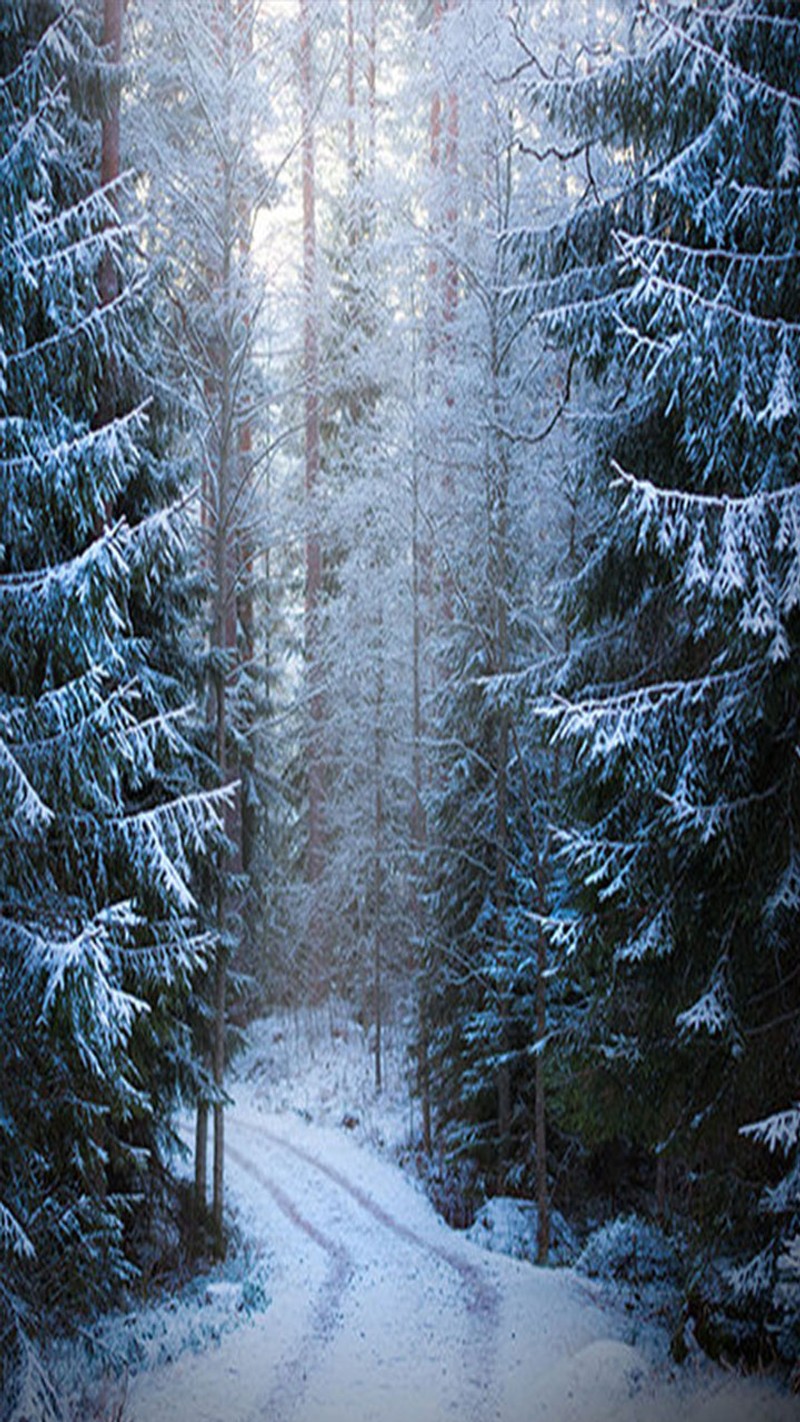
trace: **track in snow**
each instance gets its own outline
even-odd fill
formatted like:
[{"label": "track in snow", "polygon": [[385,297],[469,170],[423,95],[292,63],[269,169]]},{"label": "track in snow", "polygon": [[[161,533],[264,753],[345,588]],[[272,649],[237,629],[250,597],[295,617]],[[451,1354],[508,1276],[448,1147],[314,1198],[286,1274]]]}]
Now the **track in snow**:
[{"label": "track in snow", "polygon": [[486,1253],[443,1225],[428,1203],[398,1169],[376,1159],[339,1132],[312,1127],[291,1116],[266,1115],[240,1105],[227,1118],[229,1194],[238,1206],[242,1227],[270,1251],[272,1297],[269,1309],[201,1355],[185,1354],[173,1364],[133,1379],[126,1416],[132,1422],[678,1422],[785,1421],[783,1409],[750,1410],[740,1412],[728,1393],[687,1399],[638,1352],[620,1341],[620,1322],[600,1309],[587,1286],[567,1272],[546,1271]]},{"label": "track in snow", "polygon": [[266,1127],[256,1127],[248,1123],[243,1129],[288,1152],[330,1180],[349,1195],[370,1215],[399,1239],[444,1262],[460,1276],[467,1292],[467,1306],[470,1312],[476,1314],[490,1327],[495,1323],[498,1303],[498,1293],[496,1285],[487,1279],[484,1272],[473,1263],[465,1261],[458,1253],[423,1238],[420,1234],[398,1220],[363,1189],[351,1181],[339,1170],[302,1147],[281,1137]]},{"label": "track in snow", "polygon": [[319,1348],[327,1342],[335,1331],[343,1298],[354,1271],[353,1261],[347,1250],[339,1243],[327,1236],[300,1212],[288,1195],[236,1149],[228,1146],[228,1156],[266,1190],[290,1224],[307,1236],[329,1258],[327,1273],[314,1302],[309,1329],[301,1336],[295,1349],[283,1356],[277,1366],[265,1410],[265,1416],[274,1419],[281,1417],[298,1402],[303,1392],[310,1362]]},{"label": "track in snow", "polygon": [[[239,1169],[266,1189],[288,1222],[324,1251],[331,1264],[312,1310],[314,1327],[295,1351],[295,1366],[281,1363],[279,1387],[264,1415],[271,1418],[338,1417],[354,1394],[369,1400],[365,1415],[388,1416],[400,1397],[407,1396],[406,1404],[433,1418],[432,1399],[447,1412],[457,1405],[460,1420],[484,1415],[483,1404],[492,1367],[498,1308],[497,1288],[480,1267],[409,1225],[352,1176],[364,1158],[357,1152],[346,1165],[323,1158],[273,1124],[239,1119],[233,1132],[237,1145],[228,1153]],[[444,1318],[449,1321],[447,1346],[436,1346]]]}]

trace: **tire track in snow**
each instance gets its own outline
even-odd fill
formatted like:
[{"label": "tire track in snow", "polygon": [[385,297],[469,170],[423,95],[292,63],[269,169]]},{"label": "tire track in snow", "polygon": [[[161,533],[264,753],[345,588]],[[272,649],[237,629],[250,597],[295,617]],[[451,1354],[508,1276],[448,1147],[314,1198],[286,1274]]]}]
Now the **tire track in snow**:
[{"label": "tire track in snow", "polygon": [[226,1153],[235,1164],[266,1190],[278,1208],[292,1224],[328,1256],[330,1262],[325,1280],[313,1306],[311,1327],[292,1354],[282,1360],[267,1401],[264,1416],[273,1422],[286,1411],[291,1415],[302,1398],[314,1353],[331,1339],[340,1323],[340,1309],[345,1293],[354,1273],[354,1261],[344,1246],[332,1239],[302,1214],[290,1197],[263,1171],[239,1150],[226,1143]]},{"label": "tire track in snow", "polygon": [[279,1136],[266,1127],[257,1127],[248,1122],[237,1122],[237,1128],[264,1138],[294,1155],[328,1178],[347,1193],[368,1213],[386,1228],[396,1235],[428,1255],[433,1255],[458,1273],[467,1291],[467,1306],[470,1313],[476,1314],[485,1322],[491,1322],[498,1308],[498,1290],[484,1276],[478,1267],[461,1258],[457,1252],[435,1242],[427,1240],[412,1228],[396,1219],[366,1191],[350,1180],[340,1171],[304,1148]]},{"label": "tire track in snow", "polygon": [[397,1219],[365,1190],[333,1166],[302,1146],[287,1140],[267,1127],[237,1120],[237,1129],[279,1148],[326,1177],[388,1231],[428,1257],[434,1257],[456,1273],[464,1291],[467,1315],[471,1323],[470,1337],[464,1340],[464,1360],[465,1372],[473,1384],[482,1391],[487,1388],[496,1357],[494,1335],[499,1324],[500,1304],[499,1290],[478,1266],[464,1259],[454,1250],[426,1238],[408,1225]]}]

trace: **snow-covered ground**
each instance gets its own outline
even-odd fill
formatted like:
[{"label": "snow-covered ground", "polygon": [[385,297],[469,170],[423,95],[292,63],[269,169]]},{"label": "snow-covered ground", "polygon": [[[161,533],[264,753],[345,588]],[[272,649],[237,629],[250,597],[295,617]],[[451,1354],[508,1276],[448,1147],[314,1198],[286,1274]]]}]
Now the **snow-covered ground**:
[{"label": "snow-covered ground", "polygon": [[798,1403],[762,1381],[745,1380],[716,1368],[698,1355],[678,1370],[655,1338],[631,1345],[630,1319],[607,1291],[570,1269],[544,1269],[487,1249],[441,1222],[420,1187],[391,1159],[414,1125],[403,1074],[402,1032],[388,1039],[384,1092],[377,1098],[361,1031],[328,1008],[326,1014],[285,1017],[256,1025],[231,1083],[236,1102],[226,1117],[227,1187],[257,1275],[256,1298],[266,1277],[267,1306],[242,1308],[247,1279],[231,1280],[227,1317],[240,1322],[201,1347],[191,1337],[166,1360],[131,1367],[124,1417],[132,1422],[425,1422],[742,1422],[785,1422],[798,1416]]}]

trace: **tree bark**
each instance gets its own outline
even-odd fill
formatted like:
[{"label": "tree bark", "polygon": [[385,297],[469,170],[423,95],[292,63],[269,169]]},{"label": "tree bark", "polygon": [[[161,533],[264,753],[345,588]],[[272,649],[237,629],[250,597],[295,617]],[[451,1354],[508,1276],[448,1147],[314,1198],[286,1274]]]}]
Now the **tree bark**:
[{"label": "tree bark", "polygon": [[[546,970],[547,966],[546,944],[542,930],[538,926],[536,946],[535,1043],[535,1108],[534,1139],[536,1159],[537,1241],[537,1264],[547,1264],[550,1240],[550,1206],[547,1170],[546,1089],[544,1069],[544,1050],[547,1026]],[[539,844],[527,774],[513,718],[510,727],[520,774],[523,805],[527,823],[531,850],[534,857],[537,910],[541,915],[545,912],[547,897],[545,854]]]},{"label": "tree bark", "polygon": [[222,947],[218,952],[215,979],[213,1071],[215,1088],[217,1092],[213,1110],[214,1128],[212,1208],[215,1253],[221,1257],[224,1252],[224,1106],[221,1096],[224,1086],[225,1055],[226,956],[226,950]]},{"label": "tree bark", "polygon": [[305,486],[307,527],[305,549],[305,644],[308,681],[310,721],[307,742],[308,825],[307,842],[307,877],[311,899],[309,930],[309,986],[312,998],[320,1001],[325,991],[322,957],[323,919],[319,893],[324,861],[324,819],[323,712],[322,677],[318,628],[319,605],[322,586],[322,561],[317,512],[315,507],[320,471],[319,376],[319,339],[316,299],[315,155],[313,106],[312,46],[310,0],[300,0],[301,37],[300,42],[300,78],[302,137],[303,240],[305,436]]},{"label": "tree bark", "polygon": [[[220,267],[211,275],[219,290],[220,328],[212,350],[211,399],[215,407],[214,470],[208,481],[211,502],[209,530],[213,587],[212,649],[216,655],[212,676],[216,762],[220,785],[233,787],[225,809],[225,834],[233,850],[220,849],[216,893],[217,947],[213,994],[212,1072],[215,1090],[213,1110],[212,1222],[217,1253],[224,1253],[224,1088],[228,958],[229,872],[241,872],[248,847],[244,841],[241,785],[236,780],[241,769],[229,744],[229,680],[241,666],[243,654],[239,647],[240,619],[244,636],[246,658],[248,638],[252,636],[251,572],[252,547],[237,515],[252,458],[250,418],[238,395],[240,355],[237,328],[242,318],[235,288],[239,263],[245,255],[250,217],[237,184],[236,159],[226,154],[220,165],[221,202]],[[233,103],[233,79],[242,63],[247,63],[252,37],[252,0],[215,0],[216,35],[227,106]]]},{"label": "tree bark", "polygon": [[[124,0],[104,0],[103,19],[103,49],[106,62],[115,71],[104,95],[101,148],[101,189],[108,189],[107,199],[116,212],[118,200],[114,187],[120,175],[120,70],[122,55],[122,44]],[[110,304],[119,294],[119,277],[111,250],[106,249],[101,260],[99,279],[100,304]]]},{"label": "tree bark", "polygon": [[356,97],[355,86],[355,39],[354,0],[347,0],[346,25],[347,81],[347,147],[348,193],[347,234],[351,248],[356,246],[358,237],[357,190]]},{"label": "tree bark", "polygon": [[[499,709],[495,761],[495,881],[497,950],[501,959],[507,955],[508,841],[508,810],[509,710],[503,703]],[[506,541],[507,501],[507,471],[502,453],[498,451],[495,463],[494,489],[490,491],[492,526],[490,533],[492,547],[490,557],[495,607],[495,653],[497,674],[503,675],[509,670],[509,653],[506,599],[508,595]],[[508,1009],[501,966],[500,983],[501,1061],[498,1070],[498,1128],[500,1169],[503,1174],[511,1156],[511,1114],[512,1110],[510,1068],[506,1057],[510,1044],[508,1038]],[[496,404],[499,396],[498,372],[495,368],[494,375]],[[493,334],[493,360],[496,366],[496,341]],[[496,432],[495,438],[498,442],[503,438]]]},{"label": "tree bark", "polygon": [[[423,796],[423,749],[422,666],[423,642],[423,565],[419,526],[420,474],[419,450],[415,431],[413,436],[411,482],[412,665],[412,759],[413,791],[410,822],[411,870],[411,918],[414,934],[413,968],[417,986],[418,1053],[417,1084],[420,1095],[424,1151],[430,1156],[432,1149],[432,1120],[430,1078],[429,1011],[424,948],[424,921],[422,895],[423,863],[426,841],[426,823]],[[417,348],[415,342],[412,359],[412,399],[415,407],[417,398]]]},{"label": "tree bark", "polygon": [[201,1248],[203,1222],[206,1216],[208,1188],[207,1172],[208,1130],[208,1103],[203,1100],[197,1102],[195,1125],[194,1188],[191,1211],[191,1250],[195,1255],[199,1253]]},{"label": "tree bark", "polygon": [[546,947],[543,933],[539,928],[537,944],[536,1021],[535,1102],[536,1199],[537,1203],[537,1263],[544,1266],[548,1260],[550,1240],[550,1206],[547,1167],[546,1098],[544,1068],[544,1046],[546,1035]]},{"label": "tree bark", "polygon": [[[111,72],[102,92],[102,114],[100,168],[100,185],[111,210],[109,226],[116,224],[119,202],[116,188],[120,175],[120,82],[122,47],[124,0],[103,0],[103,51],[105,60]],[[99,383],[96,422],[101,428],[113,420],[118,410],[117,369],[114,354],[108,354]],[[103,249],[98,272],[98,292],[100,305],[111,305],[120,294],[120,276],[110,242]]]},{"label": "tree bark", "polygon": [[383,657],[383,622],[382,611],[379,605],[378,616],[378,635],[376,639],[377,666],[376,671],[376,710],[374,734],[374,766],[375,788],[374,829],[374,966],[375,1028],[375,1089],[379,1094],[382,1089],[382,968],[383,856],[384,814],[383,777],[384,761],[383,748],[384,680]]}]

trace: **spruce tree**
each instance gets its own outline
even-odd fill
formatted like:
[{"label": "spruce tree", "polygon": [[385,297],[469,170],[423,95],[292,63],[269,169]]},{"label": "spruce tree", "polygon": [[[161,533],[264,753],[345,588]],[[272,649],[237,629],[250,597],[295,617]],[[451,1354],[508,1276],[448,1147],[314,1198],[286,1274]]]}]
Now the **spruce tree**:
[{"label": "spruce tree", "polygon": [[216,782],[227,787],[225,837],[204,877],[203,898],[218,941],[208,986],[211,1030],[203,1031],[209,1070],[206,1095],[198,1102],[195,1190],[199,1215],[205,1210],[208,1118],[214,1112],[212,1218],[217,1247],[223,1247],[224,1076],[231,979],[259,966],[262,947],[264,800],[263,764],[258,764],[264,645],[256,613],[266,520],[265,475],[268,457],[262,437],[263,392],[256,354],[264,287],[251,256],[254,220],[272,187],[270,173],[260,165],[254,147],[259,106],[267,103],[261,44],[255,41],[253,0],[181,0],[169,5],[137,0],[134,108],[138,160],[148,181],[147,241],[157,260],[169,312],[162,327],[171,380],[185,404],[187,441],[195,471],[195,556],[205,598],[197,628],[204,639],[205,745]]},{"label": "spruce tree", "polygon": [[[517,244],[526,274],[528,308],[574,349],[599,384],[584,446],[602,517],[571,595],[574,639],[562,686],[567,701],[553,710],[559,739],[570,755],[571,800],[562,842],[573,888],[571,909],[553,926],[586,1004],[584,1049],[598,1067],[594,1100],[616,1100],[615,1130],[682,1162],[692,1180],[691,1209],[743,1256],[760,1240],[759,1259],[734,1281],[765,1324],[779,1333],[797,1322],[798,1135],[798,857],[798,367],[800,28],[794,5],[762,0],[693,5],[661,1],[634,7],[627,31],[601,72],[557,76],[547,100],[592,158],[591,171],[600,183],[567,225]],[[756,1158],[748,1133],[787,1154],[788,1174]],[[758,1181],[768,1186],[769,1215],[757,1210]]]},{"label": "spruce tree", "polygon": [[[120,217],[119,200],[98,186],[99,112],[104,83],[98,8],[43,0],[4,6],[0,15],[0,604],[0,798],[3,828],[0,880],[0,1385],[19,1415],[48,1416],[54,1406],[36,1344],[133,1277],[128,1225],[157,1157],[177,1087],[192,1076],[183,1020],[186,992],[205,949],[196,929],[192,874],[214,819],[212,803],[195,790],[193,753],[186,737],[178,583],[183,557],[180,527],[169,511],[179,476],[164,452],[168,413],[159,404],[143,277],[133,260],[133,235]],[[115,271],[112,298],[98,277]]]},{"label": "spruce tree", "polygon": [[429,918],[425,970],[431,1032],[432,1089],[442,1145],[478,1167],[489,1190],[533,1191],[535,1178],[542,1211],[541,1257],[547,1254],[546,1151],[543,1078],[539,1050],[544,1010],[538,991],[542,963],[536,915],[541,911],[549,774],[548,755],[536,751],[522,693],[531,659],[552,641],[553,618],[544,593],[559,500],[554,463],[544,440],[557,406],[553,364],[515,293],[515,269],[506,234],[552,199],[552,179],[519,148],[522,93],[513,75],[519,58],[509,17],[502,5],[463,2],[441,20],[444,72],[458,73],[458,166],[447,182],[458,192],[458,218],[443,235],[433,230],[431,266],[440,263],[458,298],[431,349],[424,432],[428,464],[427,519],[434,594],[429,596],[433,670],[428,708],[431,771],[427,797]]}]

